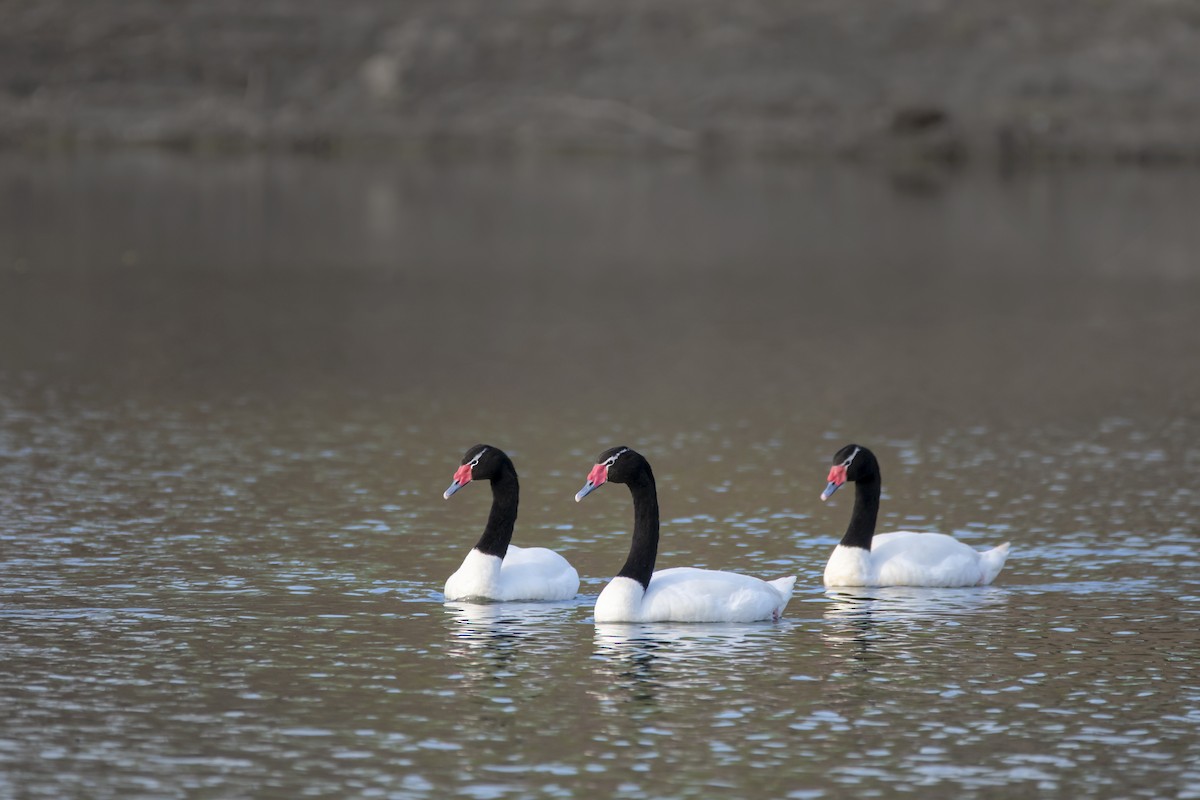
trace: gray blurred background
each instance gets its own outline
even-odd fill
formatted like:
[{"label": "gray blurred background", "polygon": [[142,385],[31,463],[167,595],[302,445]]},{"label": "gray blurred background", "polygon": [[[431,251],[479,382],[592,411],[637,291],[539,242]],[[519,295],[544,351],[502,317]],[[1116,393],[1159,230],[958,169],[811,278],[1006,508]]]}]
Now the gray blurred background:
[{"label": "gray blurred background", "polygon": [[488,2],[484,0],[264,0],[0,0],[0,142],[10,145],[56,148],[106,144],[149,144],[192,150],[295,148],[320,152],[364,149],[690,153],[960,159],[1195,159],[1200,156],[1200,5],[1190,0],[1074,2],[962,0],[796,2],[753,0],[738,3],[622,0]]}]

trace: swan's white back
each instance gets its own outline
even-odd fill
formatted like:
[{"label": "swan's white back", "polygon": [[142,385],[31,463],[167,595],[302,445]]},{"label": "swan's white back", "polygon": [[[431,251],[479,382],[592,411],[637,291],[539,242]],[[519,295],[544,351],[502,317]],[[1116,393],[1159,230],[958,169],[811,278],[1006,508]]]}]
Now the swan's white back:
[{"label": "swan's white back", "polygon": [[827,564],[824,574],[825,586],[901,586],[956,587],[987,585],[991,583],[1003,568],[1009,549],[1008,542],[988,551],[978,551],[948,535],[941,534],[902,531],[874,535],[870,551],[857,547],[837,546]]},{"label": "swan's white back", "polygon": [[579,578],[577,572],[563,557],[549,549],[539,547],[523,548],[510,544],[503,559],[472,548],[460,567],[446,582],[444,595],[447,601],[479,600],[508,601],[568,600],[574,598],[579,589]]},{"label": "swan's white back", "polygon": [[754,577],[728,572],[685,567],[662,570],[653,573],[646,591],[637,580],[625,577],[614,578],[597,597],[594,613],[596,623],[615,622],[747,622],[765,620],[778,620],[790,598],[796,578],[792,576],[767,582]]}]

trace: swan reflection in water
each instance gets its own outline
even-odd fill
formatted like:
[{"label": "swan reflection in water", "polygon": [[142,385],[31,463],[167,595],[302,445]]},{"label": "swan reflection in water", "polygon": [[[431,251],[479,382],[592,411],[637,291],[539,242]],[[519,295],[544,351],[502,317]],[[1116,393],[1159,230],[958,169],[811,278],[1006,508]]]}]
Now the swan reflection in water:
[{"label": "swan reflection in water", "polygon": [[828,622],[870,615],[878,621],[892,621],[906,623],[919,623],[923,620],[971,615],[1000,609],[1007,603],[1010,592],[1001,587],[936,588],[901,586],[882,587],[844,587],[826,591],[826,595],[831,601],[825,610],[824,617]]},{"label": "swan reflection in water", "polygon": [[570,637],[562,635],[564,626],[575,624],[575,602],[487,603],[447,602],[443,607],[446,613],[445,679],[454,694],[468,699],[460,721],[465,730],[495,734],[507,733],[513,714],[537,701],[557,674],[546,666],[564,659],[563,651],[570,646]]},{"label": "swan reflection in water", "polygon": [[658,707],[660,697],[676,692],[691,698],[702,692],[736,691],[749,664],[758,664],[764,649],[777,646],[786,633],[780,626],[767,624],[639,623],[599,623],[595,625],[593,659],[608,678],[606,691],[596,693],[603,710],[625,715],[632,709]]},{"label": "swan reflection in water", "polygon": [[575,602],[486,603],[448,602],[444,604],[450,620],[448,653],[473,679],[482,680],[509,676],[515,654],[534,655],[567,647],[563,636],[547,635],[548,629],[555,629],[570,621],[571,612],[577,607]]},{"label": "swan reflection in water", "polygon": [[932,632],[963,626],[974,615],[1005,611],[1010,594],[1005,588],[992,586],[955,589],[893,586],[889,587],[847,587],[825,592],[829,602],[823,613],[825,623],[820,630],[821,639],[830,649],[848,659],[850,669],[856,673],[872,673],[876,665],[895,656],[907,657],[907,649],[930,645]]}]

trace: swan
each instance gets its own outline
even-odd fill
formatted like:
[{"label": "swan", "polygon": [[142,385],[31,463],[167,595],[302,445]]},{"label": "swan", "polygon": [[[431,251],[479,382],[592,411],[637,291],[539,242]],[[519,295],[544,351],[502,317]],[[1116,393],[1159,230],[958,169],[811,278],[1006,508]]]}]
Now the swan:
[{"label": "swan", "polygon": [[856,485],[855,502],[848,529],[828,561],[824,573],[824,583],[827,587],[842,586],[904,586],[949,587],[978,586],[990,584],[1003,569],[1010,545],[1006,543],[986,551],[979,551],[945,534],[903,531],[875,534],[881,491],[881,476],[876,456],[865,447],[850,443],[834,455],[821,500],[827,500],[844,482],[853,481]]},{"label": "swan", "polygon": [[491,509],[483,534],[457,570],[446,581],[444,592],[446,601],[497,601],[566,600],[574,598],[579,588],[579,578],[576,570],[559,554],[542,547],[520,547],[510,544],[519,503],[519,486],[517,473],[511,459],[499,448],[489,445],[479,444],[468,449],[444,496],[447,500],[462,487],[475,479],[490,479],[493,497]]},{"label": "swan", "polygon": [[747,622],[763,620],[778,621],[792,594],[795,576],[768,581],[731,572],[693,568],[676,568],[654,571],[659,535],[659,511],[654,477],[648,461],[634,450],[623,446],[609,449],[600,454],[584,486],[575,496],[577,502],[607,482],[628,484],[634,503],[634,528],[632,544],[625,564],[618,574],[601,592],[595,604],[594,617],[596,623],[623,622]]}]

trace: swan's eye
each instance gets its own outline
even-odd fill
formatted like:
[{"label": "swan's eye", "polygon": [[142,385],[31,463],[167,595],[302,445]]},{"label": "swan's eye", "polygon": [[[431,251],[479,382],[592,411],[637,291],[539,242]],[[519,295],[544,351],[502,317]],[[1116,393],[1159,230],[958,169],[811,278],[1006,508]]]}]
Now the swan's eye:
[{"label": "swan's eye", "polygon": [[467,465],[473,468],[478,465],[482,456],[487,450],[487,448],[482,449]]},{"label": "swan's eye", "polygon": [[854,451],[850,455],[841,465],[844,468],[849,468],[854,459],[862,448],[856,447]]},{"label": "swan's eye", "polygon": [[603,464],[607,468],[612,466],[623,453],[627,452],[627,448],[621,450],[608,458]]}]

